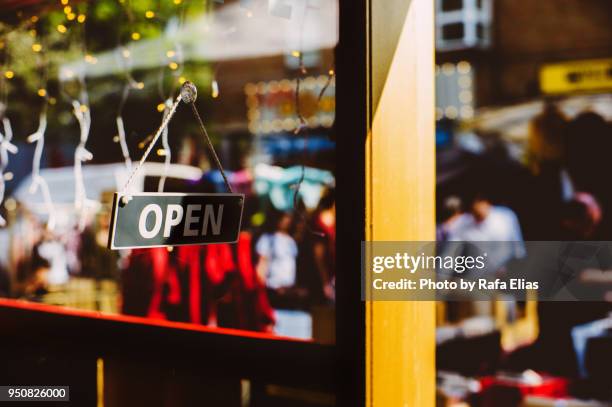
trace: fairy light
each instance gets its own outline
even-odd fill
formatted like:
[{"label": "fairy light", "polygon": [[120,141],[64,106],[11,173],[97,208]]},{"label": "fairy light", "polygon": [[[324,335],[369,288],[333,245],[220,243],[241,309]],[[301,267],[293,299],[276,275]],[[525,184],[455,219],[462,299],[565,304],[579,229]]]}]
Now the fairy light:
[{"label": "fairy light", "polygon": [[38,96],[43,97],[44,97],[48,94],[47,93],[46,89],[42,88],[39,88],[37,92]]},{"label": "fairy light", "polygon": [[137,41],[141,39],[141,34],[137,32],[133,32],[131,35],[132,40]]},{"label": "fairy light", "polygon": [[211,85],[211,94],[212,98],[216,98],[215,99],[219,97],[219,87],[218,83],[216,79],[213,79]]},{"label": "fairy light", "polygon": [[68,14],[72,13],[72,7],[70,6],[65,6],[63,10],[64,14]]},{"label": "fairy light", "polygon": [[84,23],[86,20],[86,16],[83,14],[79,14],[77,18],[77,21],[80,23]]},{"label": "fairy light", "polygon": [[159,113],[163,112],[165,108],[165,104],[163,103],[159,103],[156,108]]},{"label": "fairy light", "polygon": [[143,83],[145,82],[139,82],[135,84],[135,87],[140,90],[144,89],[145,84]]},{"label": "fairy light", "polygon": [[182,0],[173,0],[173,3],[176,5],[180,5],[182,2]]},{"label": "fairy light", "polygon": [[185,83],[188,80],[185,77],[181,76],[178,79],[178,83],[181,85]]},{"label": "fairy light", "polygon": [[168,50],[166,53],[167,58],[173,58],[176,54],[177,53],[173,50]]},{"label": "fairy light", "polygon": [[67,5],[69,2],[69,0],[61,0],[61,4],[63,5]]},{"label": "fairy light", "polygon": [[85,59],[86,62],[90,64],[96,64],[97,62],[97,58],[89,54],[87,54],[84,59]]},{"label": "fairy light", "polygon": [[157,150],[156,153],[159,156],[165,156],[166,154],[166,153],[165,149],[161,148]]},{"label": "fairy light", "polygon": [[301,55],[302,54],[298,51],[292,51],[291,55],[296,58],[299,58]]},{"label": "fairy light", "polygon": [[56,28],[59,33],[63,33],[62,34],[67,32],[67,29],[65,25],[61,24],[58,24]]},{"label": "fairy light", "polygon": [[171,70],[177,70],[178,68],[178,64],[175,62],[170,62],[169,65],[168,65]]},{"label": "fairy light", "polygon": [[5,71],[4,75],[6,79],[10,79],[14,78],[14,72],[10,70],[6,70],[8,71]]},{"label": "fairy light", "polygon": [[38,43],[34,43],[32,46],[32,51],[37,53],[41,51],[42,49],[42,45]]},{"label": "fairy light", "polygon": [[31,17],[30,20],[33,23],[35,23],[39,21],[39,17],[35,15]]},{"label": "fairy light", "polygon": [[76,14],[72,13],[70,13],[67,15],[67,19],[70,21],[72,21],[76,18]]},{"label": "fairy light", "polygon": [[126,59],[130,57],[130,51],[126,48],[122,50],[122,56]]},{"label": "fairy light", "polygon": [[151,19],[155,17],[155,12],[151,10],[147,10],[145,13],[145,17],[148,19]]}]

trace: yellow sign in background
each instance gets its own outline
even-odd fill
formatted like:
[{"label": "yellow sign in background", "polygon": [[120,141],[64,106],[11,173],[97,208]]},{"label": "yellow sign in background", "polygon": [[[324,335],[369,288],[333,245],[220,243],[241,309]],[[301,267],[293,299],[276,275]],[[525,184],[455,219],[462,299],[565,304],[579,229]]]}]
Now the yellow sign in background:
[{"label": "yellow sign in background", "polygon": [[540,84],[542,93],[553,94],[591,91],[612,90],[612,59],[597,59],[593,60],[585,60],[543,65],[540,71]]}]

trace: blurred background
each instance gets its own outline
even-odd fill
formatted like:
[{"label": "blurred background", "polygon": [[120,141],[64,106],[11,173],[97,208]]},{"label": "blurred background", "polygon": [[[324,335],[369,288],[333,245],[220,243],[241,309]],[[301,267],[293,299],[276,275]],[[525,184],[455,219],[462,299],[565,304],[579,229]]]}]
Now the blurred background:
[{"label": "blurred background", "polygon": [[[436,5],[436,130],[438,239],[442,241],[609,240],[612,236],[612,195],[608,183],[612,142],[612,24],[612,3],[605,0],[437,0]],[[611,302],[538,302],[535,294],[532,301],[459,302],[438,304],[437,355],[439,405],[535,406],[570,405],[607,405],[612,398],[609,362],[612,358]],[[598,265],[605,271],[612,267],[607,259]],[[518,255],[505,259],[506,264],[516,260]]]}]

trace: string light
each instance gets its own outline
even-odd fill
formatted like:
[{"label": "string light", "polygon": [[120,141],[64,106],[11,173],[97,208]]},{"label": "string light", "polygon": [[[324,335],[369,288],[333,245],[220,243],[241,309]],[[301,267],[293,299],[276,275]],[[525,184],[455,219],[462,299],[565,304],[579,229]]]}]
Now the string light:
[{"label": "string light", "polygon": [[67,29],[65,25],[61,24],[59,24],[58,26],[57,24],[57,28],[56,26],[58,32],[62,33],[62,34],[67,32]]},{"label": "string light", "polygon": [[175,70],[178,69],[178,64],[175,62],[170,62],[169,65],[168,65],[171,70]]},{"label": "string light", "polygon": [[83,14],[79,14],[77,18],[77,21],[80,23],[84,23],[86,20],[86,16]]},{"label": "string light", "polygon": [[176,54],[174,50],[169,50],[166,52],[166,56],[169,58],[173,58]]},{"label": "string light", "polygon": [[63,10],[65,14],[70,14],[72,11],[72,7],[70,6],[65,6]]},{"label": "string light", "polygon": [[63,5],[67,5],[69,2],[69,0],[61,0],[61,4]]},{"label": "string light", "polygon": [[74,20],[76,18],[76,14],[72,13],[70,13],[67,15],[67,19],[70,21]]},{"label": "string light", "polygon": [[173,3],[176,5],[180,5],[182,2],[182,0],[173,0]]},{"label": "string light", "polygon": [[46,89],[42,88],[39,88],[37,92],[38,96],[43,97],[44,97],[48,94],[47,93]]},{"label": "string light", "polygon": [[42,49],[42,45],[38,43],[34,43],[32,46],[32,50],[35,52],[40,52]]},{"label": "string light", "polygon": [[155,13],[151,10],[147,10],[145,13],[145,17],[148,19],[151,19],[155,17]]},{"label": "string light", "polygon": [[127,59],[128,58],[130,57],[130,51],[126,48],[122,50],[122,56]]},{"label": "string light", "polygon": [[165,103],[159,103],[156,108],[159,113],[160,111],[160,113],[164,111],[165,107]]},{"label": "string light", "polygon": [[296,58],[299,58],[301,55],[302,54],[298,51],[292,51],[292,56]]},{"label": "string light", "polygon": [[219,87],[218,83],[216,79],[213,79],[212,83],[211,84],[211,94],[212,98],[218,98],[219,96]]},{"label": "string light", "polygon": [[91,55],[87,54],[85,57],[85,61],[88,63],[92,64],[96,64],[97,62],[97,58]]},{"label": "string light", "polygon": [[14,76],[14,72],[10,70],[6,70],[4,74],[5,78],[10,79],[12,79]]},{"label": "string light", "polygon": [[140,90],[144,89],[144,82],[139,82],[135,84],[135,87]]},{"label": "string light", "polygon": [[38,16],[32,16],[30,19],[31,22],[34,23],[38,22],[39,18]]},{"label": "string light", "polygon": [[133,32],[131,35],[132,40],[136,41],[140,40],[141,36],[141,34],[137,32]]},{"label": "string light", "polygon": [[178,78],[178,81],[180,85],[184,84],[187,80],[185,77],[182,76]]}]

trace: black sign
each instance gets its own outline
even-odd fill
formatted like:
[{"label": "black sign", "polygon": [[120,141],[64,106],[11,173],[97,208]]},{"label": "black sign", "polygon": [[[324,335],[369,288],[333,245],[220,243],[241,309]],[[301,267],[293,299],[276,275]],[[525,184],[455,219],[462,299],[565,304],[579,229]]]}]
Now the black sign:
[{"label": "black sign", "polygon": [[240,229],[244,198],[243,194],[222,194],[140,193],[128,195],[115,193],[111,218],[111,230],[109,236],[109,249],[118,249],[223,243],[237,242]]}]

